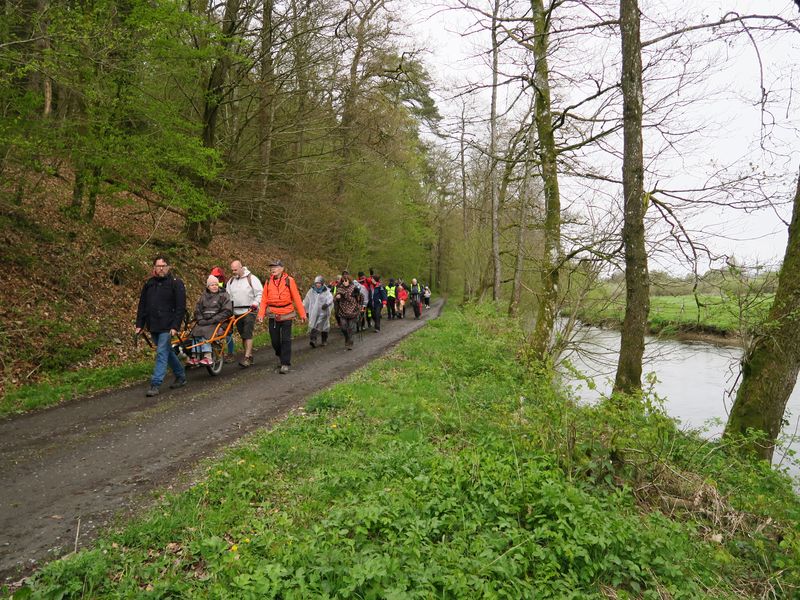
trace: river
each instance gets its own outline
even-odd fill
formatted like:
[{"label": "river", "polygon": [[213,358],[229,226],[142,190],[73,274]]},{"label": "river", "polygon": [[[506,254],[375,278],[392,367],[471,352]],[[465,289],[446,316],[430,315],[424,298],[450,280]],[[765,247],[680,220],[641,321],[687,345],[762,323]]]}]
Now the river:
[{"label": "river", "polygon": [[[741,349],[702,342],[669,340],[649,336],[646,340],[644,374],[655,374],[654,392],[663,399],[666,412],[684,427],[703,430],[702,435],[709,438],[719,437],[722,433],[733,398],[728,392],[736,382]],[[575,339],[578,350],[565,356],[581,373],[593,379],[597,389],[591,390],[585,382],[573,375],[565,378],[581,401],[596,402],[602,394],[608,394],[612,386],[620,340],[620,332],[584,326]],[[789,423],[784,430],[784,434],[793,438],[788,447],[800,455],[800,384],[790,397],[785,418]],[[773,463],[787,468],[800,484],[800,464],[792,463],[785,455],[785,449],[777,448]]]}]

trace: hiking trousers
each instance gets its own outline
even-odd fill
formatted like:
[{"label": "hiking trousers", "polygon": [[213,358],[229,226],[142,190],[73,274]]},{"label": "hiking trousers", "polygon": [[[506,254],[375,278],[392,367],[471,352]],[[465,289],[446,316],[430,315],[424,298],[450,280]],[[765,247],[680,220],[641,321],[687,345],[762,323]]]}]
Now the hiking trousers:
[{"label": "hiking trousers", "polygon": [[273,319],[269,319],[269,332],[273,349],[275,353],[279,358],[282,366],[291,366],[291,361],[292,323],[292,320],[280,321]]}]

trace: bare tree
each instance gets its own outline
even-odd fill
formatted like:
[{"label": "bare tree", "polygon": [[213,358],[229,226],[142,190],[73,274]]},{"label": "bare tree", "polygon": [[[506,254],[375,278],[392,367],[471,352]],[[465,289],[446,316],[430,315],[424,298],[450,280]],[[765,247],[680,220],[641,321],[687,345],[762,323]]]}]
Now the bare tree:
[{"label": "bare tree", "polygon": [[800,257],[800,176],[794,196],[792,216],[788,231],[788,240],[774,301],[770,310],[765,331],[755,339],[750,350],[742,360],[742,378],[725,431],[725,436],[731,438],[746,434],[751,429],[762,433],[763,437],[754,441],[750,448],[762,458],[768,460],[772,458],[776,441],[781,429],[787,402],[796,384],[800,363]]},{"label": "bare tree", "polygon": [[626,307],[622,328],[619,358],[614,387],[615,391],[630,393],[641,389],[642,359],[644,352],[644,339],[649,311],[649,283],[644,218],[647,206],[644,194],[644,174],[642,128],[642,111],[643,103],[640,22],[638,0],[620,0],[620,21],[622,52],[621,84],[623,95],[623,117],[624,139],[622,175],[623,183],[624,214],[623,239],[625,255]]}]

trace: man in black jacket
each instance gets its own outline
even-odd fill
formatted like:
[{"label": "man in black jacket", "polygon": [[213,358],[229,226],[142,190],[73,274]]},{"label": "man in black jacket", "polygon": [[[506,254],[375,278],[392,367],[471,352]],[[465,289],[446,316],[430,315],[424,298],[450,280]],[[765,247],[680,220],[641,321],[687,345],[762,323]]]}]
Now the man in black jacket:
[{"label": "man in black jacket", "polygon": [[171,339],[179,329],[185,313],[186,302],[185,287],[182,281],[170,274],[168,261],[162,256],[157,256],[153,262],[153,276],[146,281],[141,292],[138,306],[135,330],[138,335],[145,327],[149,330],[156,349],[156,359],[147,396],[156,396],[166,374],[167,364],[172,370],[176,379],[169,387],[176,388],[186,385],[185,370],[180,361],[172,350]]}]

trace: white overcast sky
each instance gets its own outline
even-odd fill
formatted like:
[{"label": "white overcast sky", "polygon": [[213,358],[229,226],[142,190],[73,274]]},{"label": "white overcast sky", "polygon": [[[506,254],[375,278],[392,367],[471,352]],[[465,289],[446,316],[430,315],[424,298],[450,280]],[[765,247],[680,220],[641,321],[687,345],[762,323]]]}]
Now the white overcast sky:
[{"label": "white overcast sky", "polygon": [[[714,164],[751,163],[763,171],[785,174],[783,180],[775,183],[775,194],[785,202],[793,196],[800,159],[800,85],[793,97],[790,86],[800,79],[800,32],[770,40],[759,39],[757,55],[753,45],[743,33],[731,45],[719,42],[692,56],[692,63],[699,66],[705,61],[711,64],[694,92],[698,98],[687,111],[687,118],[703,125],[704,131],[686,142],[680,153],[664,159],[659,166],[659,187],[693,187],[712,171]],[[412,24],[411,32],[417,43],[429,50],[424,59],[438,88],[437,95],[443,115],[456,115],[459,104],[448,99],[453,92],[466,82],[490,82],[491,75],[485,59],[478,56],[489,48],[489,35],[475,26],[475,16],[465,9],[450,9],[429,0],[415,0],[404,5],[404,17]],[[707,243],[717,252],[750,262],[775,263],[782,259],[786,238],[786,225],[780,220],[789,218],[788,205],[779,210],[764,210],[753,213],[713,208],[706,209],[692,219],[691,226],[712,236]],[[655,20],[669,19],[692,23],[717,20],[729,11],[745,14],[779,14],[800,24],[800,10],[789,0],[728,1],[640,0],[640,6],[645,15]],[[760,148],[761,114],[758,104],[760,96],[759,55],[763,66],[764,86],[769,92],[770,119],[774,120],[766,153]],[[617,52],[618,38],[595,50],[600,53]],[[476,97],[475,102],[488,115],[488,93]],[[473,5],[490,12],[490,0],[470,0]],[[646,39],[654,33],[644,24],[642,37]],[[645,145],[660,143],[646,135]],[[694,36],[711,36],[710,30]],[[654,185],[655,181],[646,181],[646,188]]]}]

